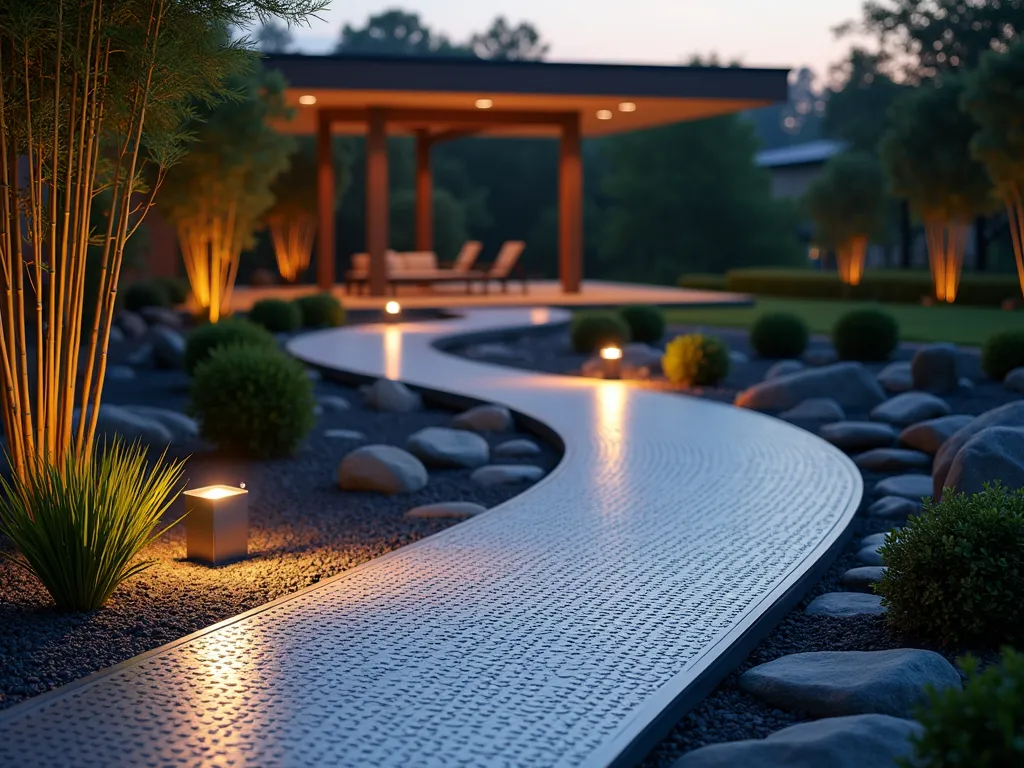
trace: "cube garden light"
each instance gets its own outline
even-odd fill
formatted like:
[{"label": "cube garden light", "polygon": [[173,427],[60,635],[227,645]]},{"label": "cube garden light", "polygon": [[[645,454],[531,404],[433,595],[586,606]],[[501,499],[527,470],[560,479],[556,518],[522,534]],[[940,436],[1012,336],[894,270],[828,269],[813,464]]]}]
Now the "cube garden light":
[{"label": "cube garden light", "polygon": [[187,516],[185,517],[188,559],[214,565],[246,557],[248,553],[248,492],[242,483],[241,487],[214,485],[185,491]]},{"label": "cube garden light", "polygon": [[401,306],[398,301],[391,300],[385,303],[384,309],[385,317],[388,322],[397,322],[400,318],[401,310]]},{"label": "cube garden light", "polygon": [[608,379],[619,379],[621,376],[621,370],[622,350],[616,346],[608,346],[600,349],[600,355],[603,361],[604,376]]}]

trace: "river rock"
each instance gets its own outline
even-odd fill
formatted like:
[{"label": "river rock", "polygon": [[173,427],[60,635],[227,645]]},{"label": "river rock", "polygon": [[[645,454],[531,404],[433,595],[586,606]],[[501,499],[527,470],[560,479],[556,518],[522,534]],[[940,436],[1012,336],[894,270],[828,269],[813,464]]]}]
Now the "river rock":
[{"label": "river rock", "polygon": [[338,485],[344,490],[375,491],[390,495],[421,490],[427,483],[428,477],[426,468],[416,457],[397,447],[385,445],[372,445],[359,448],[346,455],[338,467]]},{"label": "river rock", "polygon": [[429,467],[452,468],[475,468],[487,463],[489,459],[489,447],[487,441],[479,435],[469,431],[437,427],[428,427],[418,431],[409,437],[405,448]]},{"label": "river rock", "polygon": [[888,532],[879,532],[881,533],[871,534],[862,538],[860,543],[862,547],[871,547],[877,549],[881,547],[885,542]]},{"label": "river rock", "polygon": [[487,511],[486,507],[472,502],[456,501],[442,502],[419,506],[409,510],[406,514],[407,517],[428,519],[447,518],[453,518],[462,519],[472,517]]},{"label": "river rock", "polygon": [[841,576],[841,585],[848,590],[867,593],[873,593],[872,585],[878,582],[884,574],[886,569],[883,565],[870,565],[850,568]]},{"label": "river rock", "polygon": [[812,398],[803,401],[793,408],[780,414],[778,418],[795,423],[812,423],[820,425],[828,423],[833,423],[845,419],[845,413],[841,406],[833,398],[823,397],[821,398]]},{"label": "river rock", "polygon": [[365,439],[364,433],[356,430],[346,429],[342,429],[329,429],[324,431],[324,437],[331,439],[337,439],[357,441]]},{"label": "river rock", "polygon": [[881,603],[881,597],[877,595],[848,592],[834,592],[820,595],[812,600],[805,610],[806,615],[813,616],[817,615],[835,617],[879,616],[886,612]]},{"label": "river rock", "polygon": [[544,471],[540,467],[529,465],[489,465],[475,470],[471,476],[471,480],[481,485],[486,486],[513,484],[525,482],[534,482],[543,477]]},{"label": "river rock", "polygon": [[785,359],[777,362],[770,366],[766,372],[764,377],[764,381],[769,381],[804,370],[806,366],[802,361],[793,359]]},{"label": "river rock", "polygon": [[[174,437],[170,430],[158,421],[132,412],[122,407],[110,404],[101,404],[97,420],[97,436],[110,443],[117,435],[126,443],[138,442],[156,449],[162,449],[173,442]],[[76,408],[73,414],[73,425],[77,427],[80,411]],[[90,408],[86,413],[92,413]]]},{"label": "river rock", "polygon": [[171,328],[157,325],[150,328],[149,337],[153,347],[153,362],[158,368],[167,369],[178,369],[182,367],[186,344],[184,339],[179,332]]},{"label": "river rock", "polygon": [[913,387],[913,383],[909,362],[901,361],[889,363],[877,376],[879,382],[885,390],[891,393],[900,393],[910,391]]},{"label": "river rock", "polygon": [[870,415],[873,420],[885,422],[903,427],[923,421],[949,415],[951,411],[949,404],[934,395],[923,392],[908,392],[898,395],[874,408]]},{"label": "river rock", "polygon": [[129,366],[119,365],[109,365],[105,372],[105,377],[106,381],[122,381],[131,380],[136,377],[136,373],[134,369]]},{"label": "river rock", "polygon": [[819,431],[820,436],[837,447],[847,452],[856,452],[868,450],[880,447],[888,447],[894,444],[897,434],[894,428],[888,424],[873,422],[841,421],[823,426]]},{"label": "river rock", "polygon": [[933,456],[938,452],[942,444],[957,431],[971,422],[974,416],[956,414],[932,419],[916,423],[903,429],[899,436],[898,441],[900,445],[926,453]]},{"label": "river rock", "polygon": [[874,376],[859,362],[843,362],[820,368],[808,369],[757,384],[737,395],[735,405],[756,410],[779,411],[791,409],[803,401],[815,397],[831,397],[843,408],[849,410],[868,410],[884,400],[885,394]]},{"label": "river rock", "polygon": [[999,480],[1005,488],[1012,490],[1024,487],[1024,428],[1002,427],[990,427],[979,432],[969,439],[955,456],[945,482],[945,487],[969,494],[978,493],[984,489],[984,484]]},{"label": "river rock", "polygon": [[325,395],[318,398],[318,402],[323,412],[331,412],[335,413],[347,411],[351,409],[351,405],[347,399],[338,395]]},{"label": "river rock", "polygon": [[897,448],[878,448],[857,455],[854,460],[859,468],[870,471],[885,472],[920,469],[927,470],[931,467],[932,457],[923,452]]},{"label": "river rock", "polygon": [[1024,401],[1015,401],[988,411],[978,416],[947,439],[937,453],[933,466],[933,493],[936,498],[940,497],[950,468],[956,455],[966,442],[976,434],[990,427],[1024,427]]},{"label": "river rock", "polygon": [[534,456],[541,454],[541,448],[537,443],[531,440],[523,438],[506,441],[494,447],[491,453],[496,457],[505,457],[505,458]]},{"label": "river rock", "polygon": [[153,306],[142,308],[139,313],[146,321],[151,326],[161,326],[176,330],[181,330],[184,326],[183,319],[181,315],[173,310],[163,307]]},{"label": "river rock", "polygon": [[512,425],[512,417],[509,409],[503,406],[487,404],[474,407],[454,417],[452,421],[452,426],[457,429],[469,430],[475,432],[500,432],[508,430]]},{"label": "river rock", "polygon": [[367,388],[365,395],[367,405],[379,411],[385,412],[404,413],[419,411],[422,407],[422,398],[418,393],[414,392],[401,382],[388,379],[378,379]]},{"label": "river rock", "polygon": [[898,496],[917,501],[925,497],[930,497],[932,493],[931,476],[922,474],[903,474],[886,478],[875,485],[874,492],[875,496]]},{"label": "river rock", "polygon": [[881,518],[904,521],[910,516],[921,514],[924,505],[918,500],[893,495],[879,498],[870,505],[867,510],[867,515]]},{"label": "river rock", "polygon": [[126,310],[119,310],[114,317],[114,322],[120,329],[127,339],[131,339],[138,338],[146,334],[147,329],[147,325],[145,321],[139,314]]},{"label": "river rock", "polygon": [[1004,386],[1011,391],[1020,393],[1024,393],[1024,366],[1011,370],[1004,379]]},{"label": "river rock", "polygon": [[137,405],[122,406],[124,410],[144,418],[158,422],[170,431],[175,442],[197,439],[199,432],[197,422],[192,418],[182,413],[169,409],[151,406]]},{"label": "river rock", "polygon": [[957,389],[959,380],[957,369],[957,351],[955,346],[951,344],[939,343],[922,346],[915,353],[910,364],[914,389],[939,394],[952,392]]}]

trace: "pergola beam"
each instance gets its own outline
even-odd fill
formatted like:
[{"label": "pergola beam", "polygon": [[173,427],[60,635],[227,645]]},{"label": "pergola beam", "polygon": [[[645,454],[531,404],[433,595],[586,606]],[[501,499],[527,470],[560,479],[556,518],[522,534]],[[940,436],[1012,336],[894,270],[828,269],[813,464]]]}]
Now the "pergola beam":
[{"label": "pergola beam", "polygon": [[321,115],[318,122],[317,143],[317,190],[318,212],[317,255],[316,277],[318,287],[324,291],[331,291],[335,281],[335,225],[334,208],[335,190],[334,167],[332,152],[332,138],[330,121]]},{"label": "pergola beam", "polygon": [[[389,124],[411,124],[422,127],[433,125],[456,125],[474,127],[482,127],[520,125],[549,125],[555,127],[562,127],[578,119],[577,113],[511,110],[480,110],[408,108],[392,108],[387,110],[387,120]],[[369,123],[371,109],[328,108],[321,110],[321,114],[332,122]]]},{"label": "pergola beam", "polygon": [[433,251],[433,246],[432,170],[431,165],[431,150],[434,143],[434,138],[426,129],[420,129],[416,135],[415,198],[415,242],[417,251]]},{"label": "pergola beam", "polygon": [[369,258],[369,287],[371,295],[384,296],[387,289],[387,274],[386,253],[388,249],[389,233],[388,159],[387,148],[387,112],[383,109],[370,109],[366,145],[366,241]]}]

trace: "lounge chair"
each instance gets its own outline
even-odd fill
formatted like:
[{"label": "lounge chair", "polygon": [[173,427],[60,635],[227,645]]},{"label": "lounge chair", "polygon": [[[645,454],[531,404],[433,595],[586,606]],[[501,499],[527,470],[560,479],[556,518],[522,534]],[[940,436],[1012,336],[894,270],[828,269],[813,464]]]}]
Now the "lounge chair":
[{"label": "lounge chair", "polygon": [[[403,284],[414,284],[427,285],[443,282],[465,282],[467,294],[472,291],[472,281],[483,279],[483,273],[464,268],[439,269],[435,253],[427,251],[398,253],[389,250],[386,255],[387,284],[392,294],[396,294],[398,285]],[[369,281],[369,254],[361,253],[352,256],[352,268],[345,273],[345,282],[347,291],[351,292],[353,288],[361,294]],[[462,264],[471,264],[476,257],[471,248],[464,247],[459,256]]]},{"label": "lounge chair", "polygon": [[[521,241],[506,241],[502,246],[495,260],[488,270],[483,273],[482,279],[485,295],[489,291],[489,281],[494,280],[500,282],[503,293],[507,293],[507,284],[525,247],[525,243]],[[527,293],[527,283],[524,277],[523,282],[523,293]]]},{"label": "lounge chair", "polygon": [[[482,248],[482,243],[479,241],[471,240],[465,242],[458,254],[454,262],[449,268],[456,273],[465,273],[471,271]],[[447,268],[445,264],[441,268]]]}]

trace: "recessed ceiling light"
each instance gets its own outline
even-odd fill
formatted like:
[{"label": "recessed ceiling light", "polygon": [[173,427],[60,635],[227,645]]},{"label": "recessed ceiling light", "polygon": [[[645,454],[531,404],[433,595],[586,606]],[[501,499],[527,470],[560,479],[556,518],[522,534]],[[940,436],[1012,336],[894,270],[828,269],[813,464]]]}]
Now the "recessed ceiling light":
[{"label": "recessed ceiling light", "polygon": [[480,109],[490,109],[493,105],[493,101],[490,99],[483,98],[481,99],[476,99],[475,106]]},{"label": "recessed ceiling light", "polygon": [[599,120],[608,120],[612,119],[613,115],[612,111],[605,109],[597,111],[596,115]]},{"label": "recessed ceiling light", "polygon": [[299,103],[302,105],[313,105],[317,103],[317,99],[314,95],[310,94],[305,94],[299,97]]},{"label": "recessed ceiling light", "polygon": [[636,112],[636,104],[632,102],[623,102],[618,105],[619,112]]}]

